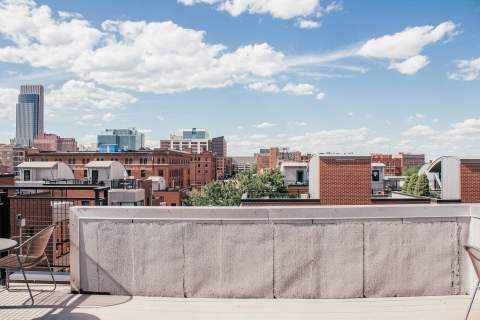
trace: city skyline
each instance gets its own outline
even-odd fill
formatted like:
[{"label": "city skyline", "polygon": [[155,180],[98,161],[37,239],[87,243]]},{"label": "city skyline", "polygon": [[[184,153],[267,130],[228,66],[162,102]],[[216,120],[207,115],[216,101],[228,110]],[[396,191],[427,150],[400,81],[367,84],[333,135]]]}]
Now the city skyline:
[{"label": "city skyline", "polygon": [[[446,154],[475,155],[480,144],[480,118],[478,114],[480,61],[480,5],[472,0],[438,4],[432,1],[381,4],[371,1],[356,3],[352,1],[300,1],[296,8],[282,7],[278,3],[262,8],[236,5],[237,1],[210,1],[183,0],[162,2],[144,1],[138,8],[125,1],[105,2],[92,9],[80,2],[40,1],[0,1],[0,45],[0,142],[6,143],[15,136],[15,105],[20,85],[37,83],[45,86],[45,131],[77,138],[81,144],[95,142],[97,133],[109,127],[136,127],[146,134],[146,146],[158,147],[160,141],[183,127],[208,128],[212,136],[226,136],[230,155],[250,155],[261,147],[284,146],[307,153],[329,152],[394,153],[400,151],[425,153],[429,159]],[[364,19],[374,11],[378,19]]]}]

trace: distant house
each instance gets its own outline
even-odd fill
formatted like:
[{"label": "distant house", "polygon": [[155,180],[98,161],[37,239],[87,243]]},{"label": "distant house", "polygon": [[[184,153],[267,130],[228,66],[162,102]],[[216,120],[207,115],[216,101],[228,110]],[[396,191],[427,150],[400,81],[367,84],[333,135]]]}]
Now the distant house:
[{"label": "distant house", "polygon": [[34,161],[32,162],[26,162],[20,163],[17,167],[19,171],[19,175],[20,179],[19,183],[27,184],[31,184],[38,183],[42,184],[46,181],[74,180],[74,176],[72,171],[66,163],[60,162],[52,162]]},{"label": "distant house", "polygon": [[124,167],[120,162],[116,161],[92,161],[85,165],[88,182],[91,184],[99,184],[109,186],[112,184],[112,181],[118,181],[127,177],[127,173]]}]

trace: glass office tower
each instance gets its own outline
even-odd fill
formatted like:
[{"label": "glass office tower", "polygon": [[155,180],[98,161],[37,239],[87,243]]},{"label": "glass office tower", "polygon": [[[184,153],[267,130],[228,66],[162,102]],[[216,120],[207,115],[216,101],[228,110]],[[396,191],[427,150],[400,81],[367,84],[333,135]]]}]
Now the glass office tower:
[{"label": "glass office tower", "polygon": [[20,88],[20,93],[18,97],[18,102],[16,106],[16,144],[20,146],[33,146],[33,139],[37,136],[44,133],[44,89],[42,85],[22,85]]}]

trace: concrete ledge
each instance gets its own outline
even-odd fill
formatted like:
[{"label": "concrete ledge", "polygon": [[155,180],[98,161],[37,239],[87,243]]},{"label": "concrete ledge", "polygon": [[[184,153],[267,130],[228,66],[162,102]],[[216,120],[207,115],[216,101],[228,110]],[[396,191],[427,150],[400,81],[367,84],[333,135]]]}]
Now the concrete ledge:
[{"label": "concrete ledge", "polygon": [[471,216],[474,205],[450,205],[347,206],[327,207],[196,208],[127,207],[71,207],[71,233],[72,289],[77,291],[104,292],[115,294],[176,297],[223,298],[341,298],[463,294],[469,291],[473,282],[473,271],[462,247],[467,241],[473,244],[480,244],[480,234],[470,226],[480,224],[480,219]]}]

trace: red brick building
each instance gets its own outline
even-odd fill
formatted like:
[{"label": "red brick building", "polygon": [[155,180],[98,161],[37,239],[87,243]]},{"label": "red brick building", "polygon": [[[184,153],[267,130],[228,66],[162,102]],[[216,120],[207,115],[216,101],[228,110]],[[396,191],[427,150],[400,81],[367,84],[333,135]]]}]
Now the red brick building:
[{"label": "red brick building", "polygon": [[471,203],[480,203],[480,159],[460,159],[460,196],[462,202]]},{"label": "red brick building", "polygon": [[[123,164],[129,176],[133,176],[136,179],[144,179],[153,176],[160,176],[164,177],[168,188],[176,187],[183,188],[189,187],[191,182],[191,166],[193,155],[185,152],[163,149],[156,149],[154,150],[120,152],[98,152],[94,151],[76,152],[44,152],[27,155],[27,161],[58,161],[67,163],[72,170],[76,179],[82,179],[86,176],[85,165],[91,161],[117,161]],[[205,179],[199,179],[199,175],[194,175],[195,182],[207,180]],[[211,172],[211,166],[206,169]]]},{"label": "red brick building", "polygon": [[372,192],[371,181],[372,177],[371,166],[371,156],[366,156],[327,155],[312,156],[309,168],[309,192],[311,198],[319,199],[321,205],[362,205],[371,204]]},{"label": "red brick building", "polygon": [[44,133],[34,138],[33,145],[37,149],[42,152],[46,151],[55,152],[74,152],[78,150],[77,143],[74,138],[62,138],[54,134],[50,134]]},{"label": "red brick building", "polygon": [[385,166],[385,175],[390,176],[401,176],[403,171],[410,168],[415,167],[420,167],[425,164],[425,154],[413,154],[401,152],[395,155],[387,154],[371,154],[372,162],[377,163],[383,163]]},{"label": "red brick building", "polygon": [[402,174],[402,162],[400,158],[394,158],[393,155],[389,154],[373,154],[372,153],[371,158],[372,163],[381,163],[385,165],[384,172],[385,176],[401,176]]},{"label": "red brick building", "polygon": [[191,186],[200,187],[207,184],[211,182],[215,179],[216,170],[214,158],[212,152],[205,151],[199,154],[193,154],[191,158],[190,167],[190,178]]},{"label": "red brick building", "polygon": [[273,169],[278,168],[281,161],[292,161],[299,162],[303,161],[307,163],[310,158],[309,155],[303,156],[300,151],[290,151],[286,148],[273,147],[269,149],[261,149],[259,154],[255,154],[255,159],[257,171],[261,172],[267,169]]}]

